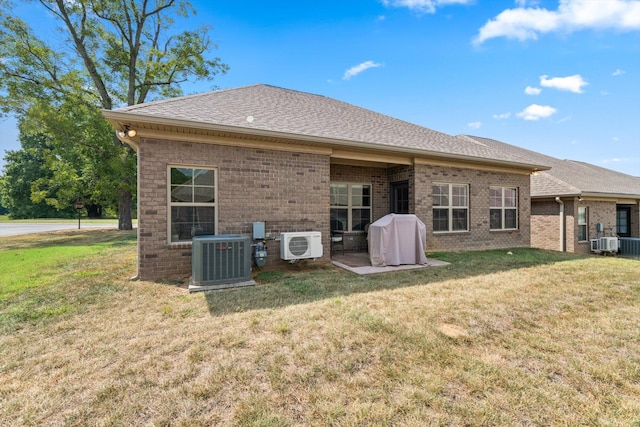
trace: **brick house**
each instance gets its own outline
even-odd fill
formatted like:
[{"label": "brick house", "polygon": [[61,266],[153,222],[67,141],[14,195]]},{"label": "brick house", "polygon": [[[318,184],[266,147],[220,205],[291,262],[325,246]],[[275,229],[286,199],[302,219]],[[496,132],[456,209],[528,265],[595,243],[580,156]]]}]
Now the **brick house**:
[{"label": "brick house", "polygon": [[[321,231],[325,261],[330,259],[330,232],[337,227],[345,232],[347,249],[362,245],[365,225],[389,213],[414,213],[427,225],[427,251],[448,250],[529,247],[531,220],[530,174],[547,169],[544,162],[530,162],[509,151],[495,149],[472,139],[455,137],[326,97],[265,85],[256,85],[136,105],[103,112],[122,140],[134,148],[138,156],[138,276],[144,280],[188,276],[191,271],[191,239],[194,234],[252,234],[253,221],[264,221],[267,235],[277,237],[281,232],[302,231]],[[278,243],[268,240],[268,264],[281,264]]]},{"label": "brick house", "polygon": [[531,246],[540,248],[578,253],[590,253],[589,239],[611,236],[640,238],[640,178],[628,175],[586,163],[568,160],[562,160],[490,139],[477,137],[463,136],[463,138],[472,140],[497,150],[506,151],[529,162],[549,165],[551,169],[537,172],[531,176]]}]

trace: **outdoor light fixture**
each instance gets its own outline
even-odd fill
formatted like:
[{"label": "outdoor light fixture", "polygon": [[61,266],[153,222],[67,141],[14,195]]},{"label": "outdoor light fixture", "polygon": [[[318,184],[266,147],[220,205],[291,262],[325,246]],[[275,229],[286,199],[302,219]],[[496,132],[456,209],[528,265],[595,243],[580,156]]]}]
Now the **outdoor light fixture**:
[{"label": "outdoor light fixture", "polygon": [[120,138],[124,138],[125,136],[131,138],[135,137],[137,135],[137,131],[134,129],[130,129],[128,125],[123,127],[125,128],[123,129],[118,131],[118,135]]}]

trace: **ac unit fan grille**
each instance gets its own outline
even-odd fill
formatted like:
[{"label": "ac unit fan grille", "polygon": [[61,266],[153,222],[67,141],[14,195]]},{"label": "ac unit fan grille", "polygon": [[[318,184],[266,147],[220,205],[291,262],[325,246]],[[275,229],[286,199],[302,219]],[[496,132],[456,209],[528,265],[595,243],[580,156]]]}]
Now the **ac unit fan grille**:
[{"label": "ac unit fan grille", "polygon": [[244,242],[214,242],[210,243],[206,243],[202,245],[202,281],[220,281],[245,277],[247,274],[247,266],[243,261],[245,257],[245,252],[247,249]]},{"label": "ac unit fan grille", "polygon": [[197,237],[193,238],[192,269],[193,283],[200,286],[243,282],[250,280],[251,275],[250,258],[251,253],[249,237],[232,235],[220,235],[216,236]]},{"label": "ac unit fan grille", "polygon": [[302,256],[308,251],[309,247],[309,242],[307,237],[298,236],[292,237],[289,241],[289,251],[292,255],[297,256]]}]

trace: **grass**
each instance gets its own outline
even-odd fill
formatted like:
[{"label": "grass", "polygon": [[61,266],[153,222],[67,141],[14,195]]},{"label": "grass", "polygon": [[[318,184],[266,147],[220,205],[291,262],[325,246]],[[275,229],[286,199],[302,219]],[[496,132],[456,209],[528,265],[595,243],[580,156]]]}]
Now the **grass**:
[{"label": "grass", "polygon": [[[586,257],[529,249],[460,253],[430,254],[450,262],[451,266],[361,277],[326,265],[312,264],[256,273],[256,287],[192,295],[176,285],[128,280],[135,272],[135,242],[133,234],[108,231],[55,233],[52,241],[30,236],[3,239],[0,245],[0,263],[13,253],[35,251],[44,261],[25,270],[13,269],[23,278],[5,290],[8,273],[1,272],[0,335],[0,425],[227,425],[258,426],[339,425],[640,425],[640,340],[637,333],[640,316],[640,265],[638,261],[611,257]],[[49,312],[30,318],[22,305],[34,299],[32,307]],[[42,252],[55,247],[65,248],[66,255]]]}]

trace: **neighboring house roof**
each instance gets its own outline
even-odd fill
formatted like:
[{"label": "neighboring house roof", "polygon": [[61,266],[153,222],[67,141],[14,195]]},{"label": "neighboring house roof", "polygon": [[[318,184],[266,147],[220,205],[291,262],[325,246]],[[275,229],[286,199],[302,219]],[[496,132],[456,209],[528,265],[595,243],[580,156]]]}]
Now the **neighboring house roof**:
[{"label": "neighboring house roof", "polygon": [[327,97],[261,84],[163,100],[130,106],[102,113],[116,126],[128,120],[159,125],[164,121],[170,121],[176,129],[180,127],[287,139],[357,149],[380,150],[429,157],[435,157],[502,165],[529,170],[546,170],[545,164],[530,163],[519,157],[470,140],[462,139]]},{"label": "neighboring house roof", "polygon": [[559,159],[492,139],[466,135],[462,135],[458,137],[467,140],[471,139],[494,149],[507,152],[514,156],[519,156],[525,161],[550,165],[550,170],[542,171],[532,176],[531,181],[531,197],[608,195],[612,197],[629,196],[640,199],[640,177],[636,177],[583,162]]}]

